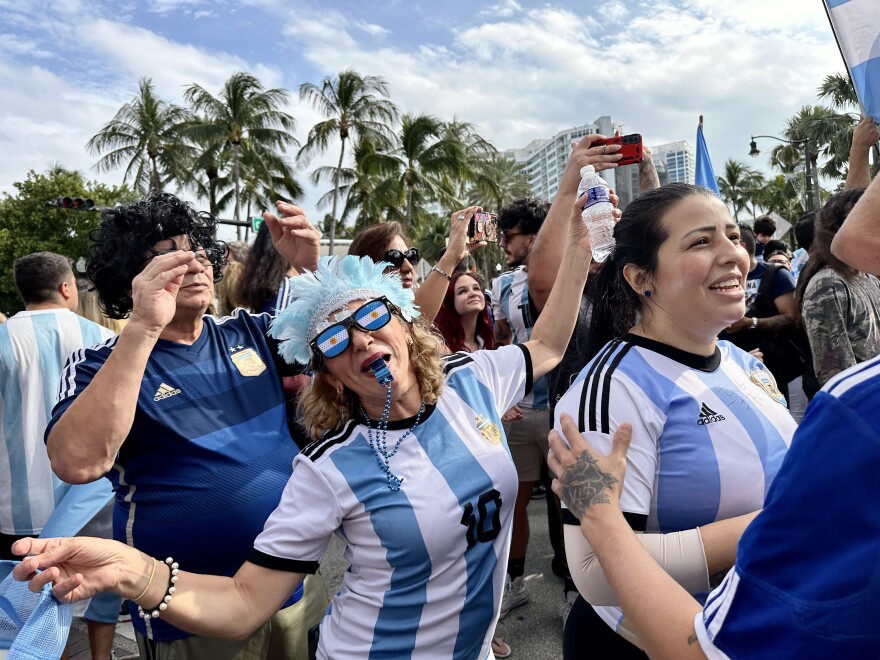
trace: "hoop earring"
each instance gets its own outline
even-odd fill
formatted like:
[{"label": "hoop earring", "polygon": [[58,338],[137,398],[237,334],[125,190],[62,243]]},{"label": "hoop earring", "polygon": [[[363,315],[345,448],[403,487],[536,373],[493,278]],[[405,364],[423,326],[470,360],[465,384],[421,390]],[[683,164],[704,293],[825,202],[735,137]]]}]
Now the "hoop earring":
[{"label": "hoop earring", "polygon": [[652,295],[652,291],[650,290],[645,290],[644,292],[644,296],[649,299]]}]

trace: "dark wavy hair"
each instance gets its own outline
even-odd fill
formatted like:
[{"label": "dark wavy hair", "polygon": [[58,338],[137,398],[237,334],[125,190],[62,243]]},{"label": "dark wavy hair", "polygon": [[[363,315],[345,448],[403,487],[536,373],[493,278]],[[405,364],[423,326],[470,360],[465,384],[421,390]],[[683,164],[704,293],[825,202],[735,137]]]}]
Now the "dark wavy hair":
[{"label": "dark wavy hair", "polygon": [[537,234],[546,218],[550,205],[546,202],[530,197],[515,200],[499,210],[497,224],[500,231],[507,231],[519,229],[525,234]]},{"label": "dark wavy hair", "polygon": [[847,278],[857,272],[831,253],[831,244],[834,237],[851,211],[866,190],[862,188],[852,188],[833,195],[825,204],[819,212],[814,225],[814,236],[809,258],[798,278],[796,296],[799,306],[803,306],[804,293],[810,280],[823,268],[828,267],[842,276]]},{"label": "dark wavy hair", "polygon": [[591,360],[607,342],[629,331],[643,316],[643,298],[633,290],[623,275],[624,267],[629,264],[639,267],[650,277],[656,274],[659,248],[668,237],[668,232],[662,221],[668,212],[678,203],[690,197],[702,195],[715,198],[714,194],[705,188],[683,183],[672,183],[642,194],[630,203],[614,229],[615,246],[612,254],[600,269],[596,283],[596,292],[586,359]]},{"label": "dark wavy hair", "polygon": [[[461,277],[466,276],[475,280],[479,285],[485,296],[485,286],[482,280],[478,275],[464,271],[455,271],[452,276],[442,303],[435,319],[435,325],[445,341],[447,346],[452,352],[469,351],[465,344],[465,338],[460,316],[455,308],[454,300],[456,283]],[[475,332],[483,341],[485,349],[495,349],[495,340],[488,308],[489,303],[486,299],[483,310],[477,317]]]},{"label": "dark wavy hair", "polygon": [[289,271],[290,266],[274,245],[267,225],[263,223],[260,227],[255,240],[244,263],[244,268],[238,280],[238,285],[234,296],[237,305],[244,307],[256,313],[262,309],[268,300],[277,298],[279,287]]},{"label": "dark wavy hair", "polygon": [[178,235],[186,235],[191,247],[204,249],[212,263],[215,283],[222,278],[222,267],[225,263],[226,244],[216,239],[217,219],[209,213],[195,211],[192,206],[169,193],[154,191],[141,201],[103,210],[99,227],[91,232],[87,272],[98,293],[102,309],[108,317],[116,319],[126,318],[132,311],[132,300],[129,294],[133,280],[140,271],[156,243]]}]

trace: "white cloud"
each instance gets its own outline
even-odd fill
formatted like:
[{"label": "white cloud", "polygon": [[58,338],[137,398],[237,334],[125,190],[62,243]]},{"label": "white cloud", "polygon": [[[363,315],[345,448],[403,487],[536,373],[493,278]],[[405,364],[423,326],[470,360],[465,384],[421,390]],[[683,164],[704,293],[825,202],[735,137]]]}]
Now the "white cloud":
[{"label": "white cloud", "polygon": [[481,11],[478,15],[480,17],[508,18],[518,13],[522,12],[523,8],[516,0],[502,0],[501,2],[492,5]]},{"label": "white cloud", "polygon": [[[296,86],[350,68],[387,79],[393,99],[403,110],[471,121],[501,149],[519,146],[607,113],[653,145],[685,138],[693,142],[698,115],[706,115],[706,135],[717,172],[729,156],[745,161],[750,133],[776,133],[801,105],[816,102],[815,91],[824,76],[843,68],[820,4],[789,0],[681,0],[611,0],[593,15],[583,12],[583,3],[549,4],[528,10],[515,0],[503,0],[461,22],[423,7],[424,23],[452,23],[445,40],[419,41],[416,27],[385,22],[382,14],[345,14],[328,1],[312,8],[279,0],[245,0],[252,21],[264,20],[265,44],[219,42],[209,48],[180,42],[152,29],[130,25],[126,18],[133,5],[102,0],[0,1],[0,105],[5,119],[0,134],[1,153],[13,155],[0,161],[0,190],[6,190],[30,168],[41,170],[57,162],[117,184],[122,172],[98,175],[89,168],[97,159],[84,151],[85,142],[135,93],[138,77],[151,76],[161,96],[180,102],[183,87],[195,81],[215,93],[234,70],[255,73],[266,86],[288,87],[294,92],[289,110],[298,120],[300,140],[320,117],[296,99]],[[209,4],[195,0],[155,0],[151,6],[156,20],[195,21],[199,11],[227,12],[223,2]],[[321,217],[312,204],[325,190],[311,190],[304,204],[311,215]],[[332,151],[308,167],[336,161]],[[89,30],[69,31],[72,23],[89,24]],[[407,39],[394,39],[398,30],[407,30]],[[170,20],[164,13],[180,11]]]}]

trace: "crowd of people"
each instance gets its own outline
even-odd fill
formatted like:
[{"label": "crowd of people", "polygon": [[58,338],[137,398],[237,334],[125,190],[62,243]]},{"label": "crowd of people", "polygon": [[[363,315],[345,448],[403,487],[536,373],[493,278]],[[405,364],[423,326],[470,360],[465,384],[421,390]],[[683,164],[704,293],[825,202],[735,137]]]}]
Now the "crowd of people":
[{"label": "crowd of people", "polygon": [[[880,399],[880,184],[871,181],[867,152],[878,137],[876,124],[864,119],[855,132],[848,181],[820,210],[797,220],[793,252],[768,215],[741,226],[709,190],[678,182],[661,187],[649,151],[639,167],[639,196],[615,214],[614,250],[605,263],[594,263],[577,193],[581,167],[615,168],[619,146],[592,146],[601,136],[587,136],[574,146],[553,204],[526,197],[498,209],[498,233],[508,269],[487,286],[470,255],[486,243],[468,241],[467,229],[479,205],[452,213],[446,250],[422,281],[416,277],[421,252],[397,222],[383,222],[361,231],[344,257],[320,258],[320,235],[299,207],[283,202],[266,214],[253,246],[217,240],[217,219],[164,192],[104,211],[88,255],[87,280],[76,281],[69,258],[45,252],[23,256],[12,269],[26,309],[0,325],[0,471],[0,559],[14,561],[13,578],[64,603],[86,602],[94,660],[108,658],[121,598],[129,601],[141,658],[505,658],[517,654],[495,631],[498,621],[531,600],[525,570],[530,533],[526,508],[542,484],[553,556],[548,568],[560,578],[562,657],[582,658],[599,649],[612,657],[876,657],[880,652],[876,558],[880,555],[880,513],[870,485],[880,464],[880,438],[872,422]],[[331,598],[318,569],[333,535],[343,543],[349,568]],[[80,523],[59,529],[53,521],[68,498],[101,483]]]}]

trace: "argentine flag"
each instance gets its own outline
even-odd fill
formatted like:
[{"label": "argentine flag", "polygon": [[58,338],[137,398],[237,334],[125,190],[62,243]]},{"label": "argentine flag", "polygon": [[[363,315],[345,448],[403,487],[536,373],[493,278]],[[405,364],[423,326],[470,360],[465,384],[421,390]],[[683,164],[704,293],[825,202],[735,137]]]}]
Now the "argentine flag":
[{"label": "argentine flag", "polygon": [[875,122],[880,122],[880,2],[876,0],[824,0],[831,23],[864,113],[873,118]]}]

